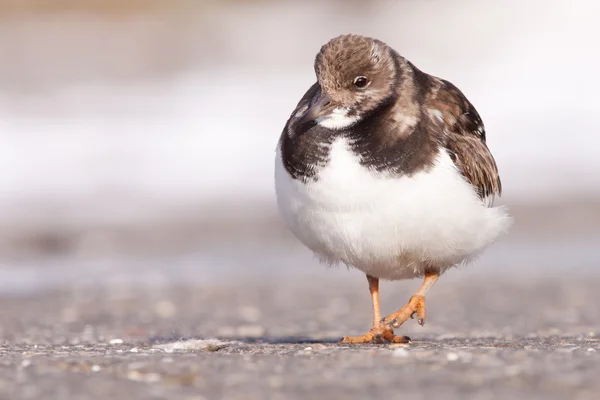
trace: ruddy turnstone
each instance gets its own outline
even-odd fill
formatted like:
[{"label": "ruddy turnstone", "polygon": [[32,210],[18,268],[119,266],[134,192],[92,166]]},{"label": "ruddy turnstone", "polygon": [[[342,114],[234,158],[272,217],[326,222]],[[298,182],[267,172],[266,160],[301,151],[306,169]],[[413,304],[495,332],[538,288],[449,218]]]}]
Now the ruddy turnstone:
[{"label": "ruddy turnstone", "polygon": [[[395,335],[393,331],[416,313],[420,325],[425,323],[425,295],[445,270],[472,259],[509,227],[511,219],[502,207],[493,207],[494,198],[501,194],[501,183],[495,161],[487,146],[484,126],[479,114],[459,89],[450,82],[424,73],[382,41],[353,34],[336,37],[321,47],[314,64],[317,80],[304,95],[286,123],[277,146],[275,182],[278,207],[288,227],[298,239],[324,261],[331,264],[341,263],[362,270],[367,276],[373,304],[373,327],[366,335],[354,337],[345,336],[342,343],[407,342],[409,338]],[[378,291],[379,279],[397,280],[424,277],[423,285],[402,309],[381,319]]]}]

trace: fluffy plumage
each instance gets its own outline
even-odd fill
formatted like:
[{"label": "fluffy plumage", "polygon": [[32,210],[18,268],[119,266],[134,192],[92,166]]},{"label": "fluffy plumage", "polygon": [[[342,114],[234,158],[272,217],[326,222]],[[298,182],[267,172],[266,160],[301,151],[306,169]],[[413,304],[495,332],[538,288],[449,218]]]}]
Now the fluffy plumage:
[{"label": "fluffy plumage", "polygon": [[[495,161],[487,147],[484,126],[475,108],[455,86],[448,82],[424,73],[381,41],[356,35],[343,35],[324,45],[315,59],[316,83],[306,92],[287,122],[277,148],[275,177],[278,205],[287,225],[300,241],[328,263],[341,263],[357,268],[374,277],[386,279],[404,279],[423,275],[425,271],[441,271],[474,257],[509,227],[510,219],[503,208],[490,208],[492,198],[501,195],[501,184]],[[357,77],[367,77],[368,85],[356,87]]]}]

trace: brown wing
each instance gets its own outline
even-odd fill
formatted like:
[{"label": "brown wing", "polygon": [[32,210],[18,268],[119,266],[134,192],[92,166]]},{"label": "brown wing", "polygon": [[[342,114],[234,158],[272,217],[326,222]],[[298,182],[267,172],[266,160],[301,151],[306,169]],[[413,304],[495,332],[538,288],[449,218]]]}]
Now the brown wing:
[{"label": "brown wing", "polygon": [[452,160],[464,176],[475,188],[479,196],[488,206],[492,206],[495,197],[501,195],[502,187],[496,163],[486,144],[486,140],[484,124],[476,110],[459,89],[449,82],[441,81],[441,86],[434,97],[430,99],[428,106],[431,112],[431,119],[438,119],[438,123],[443,124],[444,135],[442,140]]}]

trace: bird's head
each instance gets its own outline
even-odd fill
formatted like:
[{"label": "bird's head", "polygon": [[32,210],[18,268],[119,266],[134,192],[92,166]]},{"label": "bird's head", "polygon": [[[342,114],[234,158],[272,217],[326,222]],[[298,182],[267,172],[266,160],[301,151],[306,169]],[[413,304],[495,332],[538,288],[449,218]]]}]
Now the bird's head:
[{"label": "bird's head", "polygon": [[331,40],[323,46],[316,57],[314,66],[320,88],[310,101],[308,108],[300,118],[300,122],[312,121],[326,128],[333,129],[344,129],[355,124],[371,112],[393,98],[398,74],[398,66],[392,49],[384,43],[378,40],[358,35],[342,35]]}]

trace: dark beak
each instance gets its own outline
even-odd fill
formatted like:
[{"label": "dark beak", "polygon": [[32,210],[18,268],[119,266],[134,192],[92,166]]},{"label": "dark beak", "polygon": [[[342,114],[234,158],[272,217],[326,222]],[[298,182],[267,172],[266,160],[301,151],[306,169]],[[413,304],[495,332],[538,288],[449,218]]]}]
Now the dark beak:
[{"label": "dark beak", "polygon": [[314,98],[312,102],[311,100],[312,105],[304,114],[298,121],[301,124],[308,122],[314,121],[318,118],[326,115],[331,112],[331,100],[329,96],[325,93],[321,93],[318,99],[314,103]]}]

